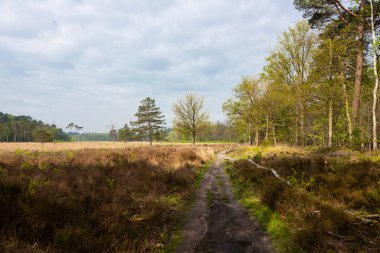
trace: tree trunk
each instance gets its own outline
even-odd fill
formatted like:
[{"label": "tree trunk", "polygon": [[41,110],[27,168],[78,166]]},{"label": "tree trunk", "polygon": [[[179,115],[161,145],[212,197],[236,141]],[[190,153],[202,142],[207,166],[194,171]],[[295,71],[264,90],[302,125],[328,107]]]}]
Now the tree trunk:
[{"label": "tree trunk", "polygon": [[373,49],[373,68],[375,79],[375,85],[373,91],[373,96],[372,117],[373,125],[372,130],[372,134],[373,150],[377,150],[378,149],[377,140],[377,120],[376,115],[377,97],[377,93],[379,82],[379,80],[377,70],[377,64],[376,45],[376,38],[374,22],[373,0],[370,1],[371,9],[371,27],[372,31]]},{"label": "tree trunk", "polygon": [[349,137],[349,141],[351,144],[352,140],[352,124],[350,112],[348,97],[345,81],[344,70],[344,64],[342,63],[341,71],[340,76],[341,81],[342,85],[344,101],[345,105],[346,118],[347,122],[347,128]]},{"label": "tree trunk", "polygon": [[192,133],[192,144],[195,145],[196,141],[196,133],[194,130]]},{"label": "tree trunk", "polygon": [[301,145],[304,146],[305,144],[305,115],[304,104],[301,100],[300,107],[300,131]]},{"label": "tree trunk", "polygon": [[267,142],[268,141],[269,127],[269,115],[267,112],[266,117],[266,126],[265,141]]},{"label": "tree trunk", "polygon": [[248,121],[245,128],[244,139],[245,139],[244,142],[246,146],[248,144],[247,140],[248,132]]},{"label": "tree trunk", "polygon": [[364,40],[364,22],[362,18],[360,18],[359,21],[357,28],[357,38],[359,44],[358,46],[356,58],[356,68],[355,75],[354,88],[352,104],[352,110],[351,117],[352,123],[356,128],[357,126],[357,120],[359,108],[361,87],[363,72],[363,62]]},{"label": "tree trunk", "polygon": [[330,51],[330,71],[331,71],[329,80],[330,82],[330,96],[328,106],[329,104],[328,115],[328,147],[330,148],[332,147],[333,127],[333,91],[335,90],[334,88],[335,86],[333,80],[333,52],[332,41],[333,40],[329,39]]},{"label": "tree trunk", "polygon": [[[299,128],[299,117],[298,117],[295,118],[294,133],[294,145],[298,145],[299,141],[298,143],[299,136],[298,134]],[[296,113],[297,117],[299,115],[299,109],[297,105],[296,110],[297,110]]]},{"label": "tree trunk", "polygon": [[332,146],[333,127],[333,102],[331,98],[330,97],[329,103],[328,120],[328,147],[331,148]]},{"label": "tree trunk", "polygon": [[259,131],[257,127],[256,128],[255,133],[256,131],[255,141],[255,145],[258,146],[259,144]]},{"label": "tree trunk", "polygon": [[275,126],[273,122],[273,126],[272,129],[273,135],[274,145],[276,146],[277,145],[277,141],[276,137]]},{"label": "tree trunk", "polygon": [[253,138],[251,132],[251,125],[252,124],[248,123],[248,127],[249,131],[248,129],[249,135],[249,141],[251,147],[253,144]]},{"label": "tree trunk", "polygon": [[151,146],[152,146],[152,142],[153,136],[151,135],[153,135],[152,131],[153,132],[151,125],[151,124],[152,123],[148,122],[149,136],[149,141]]}]

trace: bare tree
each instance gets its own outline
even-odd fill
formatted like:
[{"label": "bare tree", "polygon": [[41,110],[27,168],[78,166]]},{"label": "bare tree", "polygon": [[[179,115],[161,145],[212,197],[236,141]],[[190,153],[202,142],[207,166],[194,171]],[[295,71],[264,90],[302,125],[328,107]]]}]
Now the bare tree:
[{"label": "bare tree", "polygon": [[110,128],[111,128],[109,132],[110,137],[111,135],[112,141],[114,143],[117,137],[118,133],[116,129],[116,125],[113,123],[111,123]]},{"label": "bare tree", "polygon": [[192,93],[188,93],[184,98],[180,99],[175,103],[173,107],[173,111],[175,116],[173,122],[174,128],[183,133],[191,135],[193,146],[196,141],[196,137],[200,130],[201,130],[205,127],[209,117],[207,112],[205,110],[205,102],[203,97],[197,95]]}]

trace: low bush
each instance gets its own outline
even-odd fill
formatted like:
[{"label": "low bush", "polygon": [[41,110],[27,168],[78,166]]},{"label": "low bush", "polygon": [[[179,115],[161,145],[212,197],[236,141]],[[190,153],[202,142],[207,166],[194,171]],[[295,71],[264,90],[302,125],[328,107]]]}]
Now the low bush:
[{"label": "low bush", "polygon": [[350,161],[324,157],[318,155],[314,156],[303,157],[292,154],[284,156],[272,154],[262,157],[261,164],[267,167],[275,168],[283,178],[287,178],[288,184],[273,177],[270,172],[258,168],[245,160],[238,160],[227,170],[234,184],[236,194],[242,202],[259,221],[263,223],[273,240],[277,250],[281,252],[380,252],[380,222],[363,222],[360,215],[380,213],[379,189],[380,183],[380,172],[378,164],[367,161]]},{"label": "low bush", "polygon": [[158,147],[140,147],[116,150],[87,150],[54,152],[20,151],[9,153],[1,153],[0,158],[1,169],[0,178],[0,252],[156,252],[169,247],[172,239],[176,237],[179,222],[183,219],[183,208],[192,197],[199,170],[207,160],[211,159],[217,146],[209,147],[179,147],[162,146]]}]

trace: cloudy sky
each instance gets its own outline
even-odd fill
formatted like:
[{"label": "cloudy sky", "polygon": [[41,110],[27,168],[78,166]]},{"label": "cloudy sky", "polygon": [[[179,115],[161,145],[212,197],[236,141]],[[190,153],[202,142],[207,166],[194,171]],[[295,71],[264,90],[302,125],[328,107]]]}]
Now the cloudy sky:
[{"label": "cloudy sky", "polygon": [[108,131],[110,123],[114,123],[119,127],[132,120],[141,99],[146,96],[154,97],[166,116],[169,126],[172,119],[171,107],[174,102],[188,92],[195,92],[205,97],[212,120],[225,120],[220,106],[230,94],[232,87],[240,81],[242,75],[253,75],[261,70],[269,51],[273,48],[279,35],[302,17],[294,8],[291,0],[96,0],[0,0],[0,111],[17,115],[28,115],[49,123],[55,122],[60,128],[72,121],[84,127],[86,131]]}]

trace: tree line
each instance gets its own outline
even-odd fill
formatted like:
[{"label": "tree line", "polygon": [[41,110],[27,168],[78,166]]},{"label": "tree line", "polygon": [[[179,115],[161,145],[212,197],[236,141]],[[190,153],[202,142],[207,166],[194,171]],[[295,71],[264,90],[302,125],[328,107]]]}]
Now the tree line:
[{"label": "tree line", "polygon": [[205,108],[205,101],[203,97],[190,93],[178,100],[173,106],[174,119],[173,122],[173,127],[166,127],[165,117],[153,98],[147,97],[141,100],[139,107],[135,114],[136,120],[126,124],[118,130],[114,124],[111,124],[109,133],[80,133],[84,128],[73,122],[69,123],[66,128],[67,133],[53,125],[46,124],[41,121],[35,120],[29,116],[16,116],[0,113],[0,142],[41,142],[66,141],[147,141],[152,145],[153,141],[191,142],[194,144],[198,141],[223,141],[228,142],[237,141],[239,137],[236,132],[234,126],[219,122],[214,123],[209,121],[209,116]]},{"label": "tree line", "polygon": [[276,47],[272,50],[261,73],[256,76],[245,76],[239,84],[234,88],[232,96],[224,103],[223,108],[230,122],[238,129],[239,133],[245,135],[251,144],[284,142],[296,145],[312,145],[332,147],[351,147],[361,149],[377,149],[378,145],[377,133],[379,113],[377,109],[378,83],[377,61],[379,50],[378,35],[380,3],[367,0],[343,2],[338,0],[323,1],[294,0],[294,6],[304,13],[305,20],[290,28],[279,37]]},{"label": "tree line", "polygon": [[46,124],[44,122],[36,120],[29,116],[16,116],[9,114],[0,112],[0,142],[38,142],[61,141],[66,141],[70,139],[68,135],[62,129],[58,128],[53,123],[52,125]]}]

